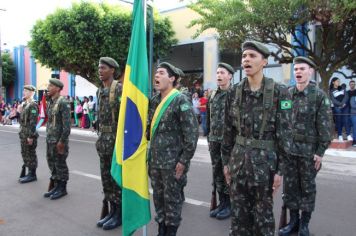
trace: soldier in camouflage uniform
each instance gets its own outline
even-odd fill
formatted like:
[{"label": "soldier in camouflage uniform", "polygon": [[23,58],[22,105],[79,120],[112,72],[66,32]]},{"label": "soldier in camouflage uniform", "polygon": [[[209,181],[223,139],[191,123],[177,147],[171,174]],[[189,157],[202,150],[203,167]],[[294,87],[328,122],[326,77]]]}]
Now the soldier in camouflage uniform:
[{"label": "soldier in camouflage uniform", "polygon": [[[289,91],[293,101],[293,113],[291,121],[293,125],[293,140],[291,148],[291,154],[285,161],[284,186],[284,194],[283,199],[286,205],[290,210],[290,223],[279,231],[279,235],[284,236],[291,235],[291,233],[299,231],[298,235],[303,236],[309,235],[308,224],[315,207],[316,188],[316,184],[315,180],[317,172],[321,167],[322,158],[332,139],[331,117],[332,115],[330,106],[330,102],[326,94],[314,84],[310,83],[310,79],[314,72],[315,65],[313,61],[305,57],[296,57],[294,60],[294,74],[296,81],[296,85],[290,88]],[[299,210],[301,210],[301,219],[299,219]]]},{"label": "soldier in camouflage uniform", "polygon": [[[36,150],[37,144],[38,134],[36,130],[36,126],[38,114],[38,106],[33,97],[35,93],[36,89],[33,85],[25,85],[23,91],[24,97],[26,101],[23,105],[23,110],[20,115],[20,121],[19,119],[20,126],[20,130],[19,134],[21,146],[21,152],[24,164],[23,165],[22,170],[19,181],[21,183],[26,183],[38,180],[36,176],[37,160]],[[26,166],[29,171],[27,175],[25,174]]]},{"label": "soldier in camouflage uniform", "polygon": [[69,137],[71,129],[70,110],[70,105],[64,96],[60,96],[60,92],[63,88],[63,83],[58,79],[52,79],[49,80],[48,91],[47,96],[48,94],[49,99],[47,103],[47,112],[48,120],[46,126],[46,130],[47,134],[46,139],[47,147],[47,151],[46,155],[49,168],[51,172],[49,191],[43,195],[45,198],[49,197],[52,201],[67,195],[66,185],[69,178],[69,173],[66,161],[69,149]]},{"label": "soldier in camouflage uniform", "polygon": [[196,148],[198,137],[198,123],[190,102],[187,97],[174,88],[179,75],[175,67],[168,63],[161,63],[158,68],[155,74],[155,89],[160,92],[150,100],[149,108],[148,129],[148,139],[150,139],[149,162],[149,174],[153,191],[153,197],[155,208],[157,215],[155,219],[159,225],[158,236],[175,236],[180,223],[182,207],[183,202],[182,195],[182,186],[185,180],[190,161],[194,154]]},{"label": "soldier in camouflage uniform", "polygon": [[227,181],[231,188],[232,219],[230,232],[230,236],[273,236],[275,227],[273,212],[273,199],[272,195],[280,187],[283,170],[283,158],[288,154],[291,138],[291,101],[286,87],[263,75],[263,69],[267,64],[267,59],[270,52],[263,44],[253,41],[247,41],[242,46],[242,65],[247,77],[229,91],[226,99],[222,150],[223,156],[224,173]]},{"label": "soldier in camouflage uniform", "polygon": [[111,167],[112,159],[116,138],[117,125],[120,106],[120,101],[122,93],[122,84],[118,81],[114,79],[119,77],[120,72],[118,63],[113,59],[109,57],[101,57],[99,61],[98,72],[102,85],[98,88],[97,93],[98,103],[97,120],[96,122],[99,136],[96,145],[97,152],[100,158],[100,165],[101,177],[104,195],[104,206],[106,205],[105,201],[110,203],[110,212],[104,211],[102,212],[101,219],[97,222],[97,226],[101,227],[105,230],[110,230],[116,228],[122,224],[121,215],[122,209],[121,205],[122,201],[121,194],[121,189],[112,177],[111,174]]},{"label": "soldier in camouflage uniform", "polygon": [[217,70],[217,82],[218,88],[212,91],[211,95],[209,97],[207,107],[207,123],[208,135],[209,149],[213,171],[213,185],[219,196],[219,203],[218,207],[210,211],[210,217],[215,217],[220,220],[227,218],[231,215],[231,211],[229,189],[226,183],[223,171],[221,148],[223,136],[224,112],[226,97],[227,93],[230,88],[234,70],[231,65],[224,63],[219,63]]}]

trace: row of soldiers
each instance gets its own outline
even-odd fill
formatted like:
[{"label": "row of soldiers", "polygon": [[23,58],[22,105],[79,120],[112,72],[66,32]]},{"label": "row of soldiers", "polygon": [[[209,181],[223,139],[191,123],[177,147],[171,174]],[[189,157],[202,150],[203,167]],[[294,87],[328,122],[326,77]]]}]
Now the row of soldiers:
[{"label": "row of soldiers", "polygon": [[[210,94],[208,105],[208,139],[213,168],[213,185],[219,195],[219,205],[210,211],[210,216],[223,220],[231,215],[230,236],[245,235],[274,235],[275,225],[273,213],[273,194],[278,190],[284,175],[284,202],[290,210],[290,223],[279,231],[279,235],[289,235],[297,230],[301,236],[309,235],[308,224],[315,206],[315,198],[316,192],[315,179],[317,172],[321,167],[322,158],[331,139],[330,129],[331,119],[330,103],[325,93],[309,81],[316,66],[309,58],[297,57],[294,61],[294,72],[297,83],[293,88],[288,88],[263,75],[263,71],[270,53],[267,47],[259,42],[247,41],[242,46],[242,65],[247,77],[232,87],[231,80],[235,70],[227,63],[219,63],[217,71],[217,89]],[[153,190],[153,198],[158,226],[158,236],[175,236],[181,221],[181,214],[184,197],[183,189],[187,182],[187,173],[197,145],[198,137],[198,121],[193,111],[190,98],[175,88],[179,82],[182,72],[176,67],[166,62],[159,64],[154,77],[154,84],[157,94],[150,99],[147,126],[147,137],[150,142],[148,162],[148,172]],[[100,160],[100,165],[104,196],[102,216],[96,225],[107,230],[121,226],[121,190],[110,175],[111,162],[115,141],[122,86],[120,82],[114,80],[120,72],[116,60],[104,56],[99,62],[99,77],[102,83],[97,92],[98,104],[98,116],[97,124],[99,136],[96,145]],[[65,127],[69,116],[66,100],[60,100],[59,93],[63,85],[59,80],[51,79],[48,87],[50,100],[48,112],[47,137],[47,158],[51,173],[51,180],[54,184],[45,195],[53,199],[66,195],[66,183],[68,179],[68,168],[63,164],[68,153],[68,138],[70,127]],[[37,133],[31,128],[30,136],[20,135],[21,140],[25,139],[23,147],[34,146]],[[20,181],[31,173],[35,175],[35,165],[29,166],[25,150],[23,154],[25,164],[30,170],[29,174],[21,178]],[[34,117],[38,111],[34,108],[29,109]],[[21,124],[21,132],[29,126]]]}]

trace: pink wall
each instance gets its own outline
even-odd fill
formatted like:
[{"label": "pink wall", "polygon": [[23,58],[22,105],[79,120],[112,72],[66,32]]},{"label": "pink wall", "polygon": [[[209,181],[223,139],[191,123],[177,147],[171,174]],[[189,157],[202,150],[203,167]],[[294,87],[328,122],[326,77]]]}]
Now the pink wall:
[{"label": "pink wall", "polygon": [[68,95],[69,93],[68,88],[69,90],[68,84],[68,80],[69,74],[66,72],[62,70],[60,73],[60,80],[63,82],[64,86],[61,92],[61,95]]},{"label": "pink wall", "polygon": [[25,79],[24,84],[26,85],[31,84],[31,81],[30,76],[31,78],[30,71],[30,55],[31,57],[30,53],[29,48],[26,47],[24,50],[24,67],[25,71],[24,76],[25,74]]}]

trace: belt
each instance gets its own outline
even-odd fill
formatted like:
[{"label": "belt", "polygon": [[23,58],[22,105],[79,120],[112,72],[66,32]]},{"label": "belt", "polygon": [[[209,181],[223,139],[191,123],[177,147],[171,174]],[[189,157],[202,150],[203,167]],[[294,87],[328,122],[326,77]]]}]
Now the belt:
[{"label": "belt", "polygon": [[113,131],[112,127],[111,126],[101,125],[99,127],[99,132],[106,133],[112,133]]},{"label": "belt", "polygon": [[236,138],[236,143],[242,146],[266,150],[273,151],[275,150],[275,145],[273,140],[259,140],[251,138],[251,139],[241,136],[237,135]]},{"label": "belt", "polygon": [[309,143],[316,143],[318,142],[318,138],[313,136],[310,136],[298,134],[293,134],[293,140],[295,141]]}]

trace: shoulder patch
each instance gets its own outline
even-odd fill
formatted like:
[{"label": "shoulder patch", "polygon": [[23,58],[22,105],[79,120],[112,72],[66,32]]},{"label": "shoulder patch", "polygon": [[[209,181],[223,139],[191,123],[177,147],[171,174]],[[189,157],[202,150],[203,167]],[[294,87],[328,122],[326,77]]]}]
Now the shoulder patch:
[{"label": "shoulder patch", "polygon": [[31,113],[36,114],[37,112],[34,108],[33,110],[32,108]]},{"label": "shoulder patch", "polygon": [[325,96],[323,103],[328,106],[330,106],[330,102],[328,98],[326,97]]},{"label": "shoulder patch", "polygon": [[182,112],[189,110],[191,106],[190,105],[189,103],[185,103],[181,105],[180,106],[181,111],[184,111]]},{"label": "shoulder patch", "polygon": [[291,109],[292,107],[292,101],[290,100],[282,100],[280,103],[280,108],[283,110]]}]

